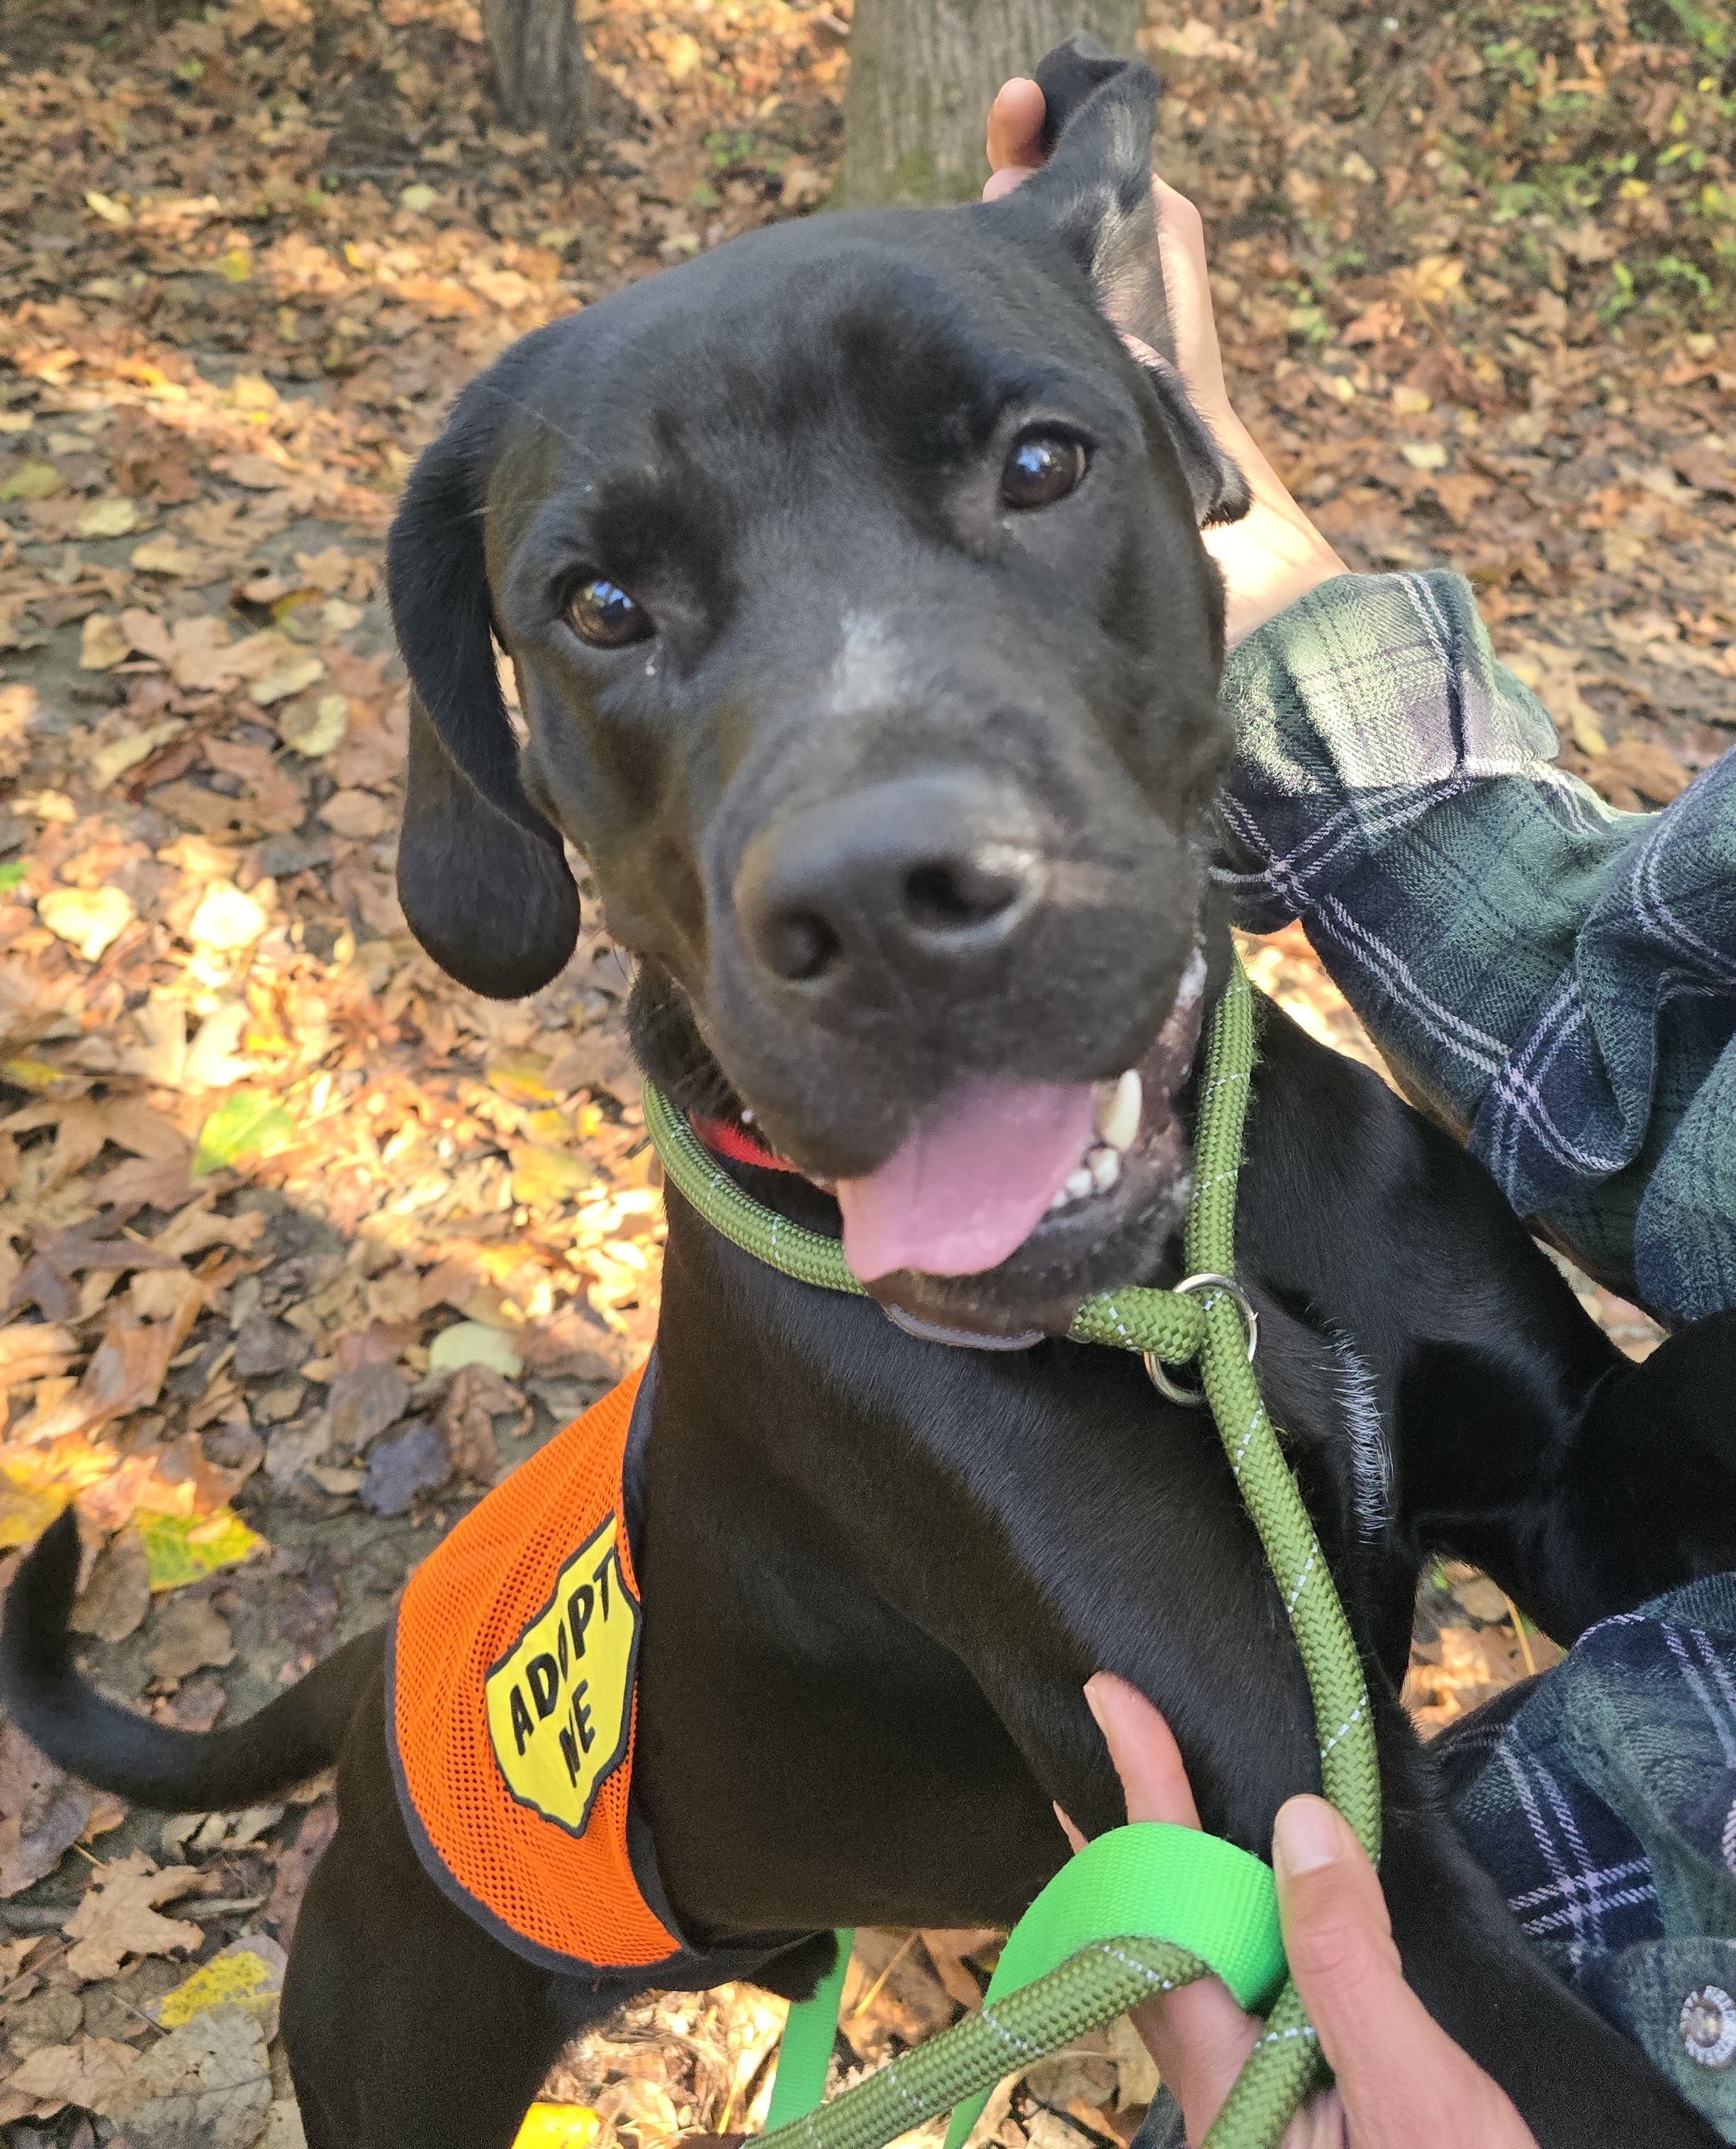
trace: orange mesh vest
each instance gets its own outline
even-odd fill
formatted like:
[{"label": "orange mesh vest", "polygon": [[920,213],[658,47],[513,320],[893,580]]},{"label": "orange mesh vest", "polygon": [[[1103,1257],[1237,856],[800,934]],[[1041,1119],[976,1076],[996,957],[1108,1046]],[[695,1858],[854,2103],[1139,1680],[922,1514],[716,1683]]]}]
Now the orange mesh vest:
[{"label": "orange mesh vest", "polygon": [[400,1603],[388,1658],[390,1739],[401,1804],[421,1859],[445,1892],[517,1952],[561,1970],[656,1965],[682,1952],[681,1944],[647,1904],[628,1856],[627,1822],[641,1613],[623,1510],[622,1464],[642,1372],[635,1372],[516,1470],[458,1524],[412,1576]]}]

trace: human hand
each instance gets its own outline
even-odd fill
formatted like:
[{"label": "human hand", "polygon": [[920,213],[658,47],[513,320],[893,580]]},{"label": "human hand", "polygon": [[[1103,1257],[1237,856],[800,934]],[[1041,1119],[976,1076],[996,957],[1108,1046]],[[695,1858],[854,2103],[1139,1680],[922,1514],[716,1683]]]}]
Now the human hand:
[{"label": "human hand", "polygon": [[[1238,522],[1201,532],[1224,576],[1226,595],[1226,639],[1230,647],[1316,585],[1349,570],[1291,496],[1230,405],[1212,310],[1201,219],[1193,204],[1155,177],[1153,189],[1160,255],[1178,365],[1198,412],[1248,480],[1253,497],[1248,514]],[[1036,82],[1017,77],[1003,85],[988,115],[988,154],[992,169],[983,198],[993,201],[1012,191],[1044,161],[1039,139],[1046,104]]]},{"label": "human hand", "polygon": [[[1379,1877],[1348,1826],[1326,1800],[1306,1795],[1290,1799],[1278,1814],[1272,1846],[1281,1919],[1291,1972],[1336,2077],[1335,2086],[1314,2096],[1286,2131],[1281,2149],[1537,2149],[1535,2139],[1503,2091],[1436,2024],[1404,1981]],[[1218,1979],[1205,1979],[1135,2010],[1133,2019],[1182,2111],[1190,2145],[1200,2144],[1261,2030]],[[1128,1819],[1200,1825],[1180,1752],[1162,1715],[1127,1682],[1099,1672],[1084,1689],[1125,1790]],[[1076,1849],[1084,1840],[1061,1816]]]}]

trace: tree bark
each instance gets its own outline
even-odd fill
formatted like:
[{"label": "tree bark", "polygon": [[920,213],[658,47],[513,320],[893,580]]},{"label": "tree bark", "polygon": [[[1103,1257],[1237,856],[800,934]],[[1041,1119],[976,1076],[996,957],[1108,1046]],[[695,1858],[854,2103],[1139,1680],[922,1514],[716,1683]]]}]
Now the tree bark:
[{"label": "tree bark", "polygon": [[481,17],[494,64],[497,103],[505,124],[521,132],[543,130],[552,148],[570,148],[584,133],[588,118],[588,70],[573,0],[481,0]]},{"label": "tree bark", "polygon": [[1115,50],[1132,53],[1140,0],[856,0],[850,41],[850,68],[845,101],[844,200],[849,207],[952,202],[975,198],[987,174],[984,133],[989,103],[1004,80],[1013,74],[1029,75],[1047,50],[1083,28]]}]

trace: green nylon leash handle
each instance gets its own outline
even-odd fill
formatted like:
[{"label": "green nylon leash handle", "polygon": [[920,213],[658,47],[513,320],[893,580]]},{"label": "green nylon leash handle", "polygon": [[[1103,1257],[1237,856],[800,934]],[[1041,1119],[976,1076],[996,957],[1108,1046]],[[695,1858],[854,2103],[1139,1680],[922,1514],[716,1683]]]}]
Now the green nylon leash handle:
[{"label": "green nylon leash handle", "polygon": [[[1202,1387],[1244,1502],[1256,1528],[1298,1644],[1314,1705],[1322,1785],[1374,1859],[1380,1855],[1381,1804],[1377,1759],[1361,1658],[1305,1507],[1260,1396],[1235,1296],[1204,1279],[1235,1276],[1234,1224],[1246,1106],[1255,1058],[1252,994],[1239,959],[1213,1016],[1198,1095],[1194,1192],[1185,1238],[1191,1292],[1130,1287],[1085,1301],[1071,1325],[1074,1339],[1145,1353],[1170,1366],[1199,1360]],[[1204,1960],[1170,1941],[1133,1941],[1118,1952],[1099,1940],[1038,1980],[899,2058],[823,2110],[777,2131],[785,2149],[876,2149],[914,2124],[1147,1997],[1205,1973]],[[725,1238],[782,1272],[816,1286],[863,1296],[838,1241],[805,1230],[757,1204],[726,1175],[652,1085],[645,1085],[646,1123],[673,1185]],[[1207,2149],[1271,2149],[1320,2072],[1317,2039],[1287,1981],[1207,2141]],[[913,2106],[948,2083],[954,2088],[918,2113]]]},{"label": "green nylon leash handle", "polygon": [[[990,2002],[1033,1983],[1089,1944],[1126,1935],[1173,1942],[1201,1960],[1226,1984],[1243,2009],[1260,2011],[1271,2006],[1285,1980],[1286,1967],[1272,1871],[1265,1863],[1225,1840],[1168,1823],[1126,1824],[1091,1841],[1054,1876],[1009,1934],[987,1991]],[[957,2108],[944,2149],[959,2149],[985,2101],[978,2096]]]},{"label": "green nylon leash handle", "polygon": [[821,1980],[810,2000],[792,2004],[779,2046],[765,2127],[772,2131],[817,2110],[823,2101],[830,2063],[840,2018],[842,2001],[854,1936],[853,1929],[839,1929],[836,1935],[837,1953],[833,1968]]}]

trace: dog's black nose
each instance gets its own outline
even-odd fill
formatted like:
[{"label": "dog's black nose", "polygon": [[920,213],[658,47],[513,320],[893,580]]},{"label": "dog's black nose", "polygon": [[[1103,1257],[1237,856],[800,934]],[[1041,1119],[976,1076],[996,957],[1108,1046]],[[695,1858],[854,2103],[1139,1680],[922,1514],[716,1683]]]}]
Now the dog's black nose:
[{"label": "dog's black nose", "polygon": [[830,992],[871,967],[950,979],[1004,948],[1039,902],[1047,874],[1033,813],[1015,788],[971,771],[929,772],[849,792],[775,821],[749,842],[733,889],[741,931],[754,959],[778,979]]}]

